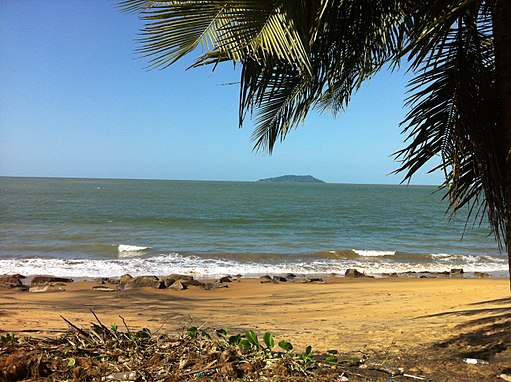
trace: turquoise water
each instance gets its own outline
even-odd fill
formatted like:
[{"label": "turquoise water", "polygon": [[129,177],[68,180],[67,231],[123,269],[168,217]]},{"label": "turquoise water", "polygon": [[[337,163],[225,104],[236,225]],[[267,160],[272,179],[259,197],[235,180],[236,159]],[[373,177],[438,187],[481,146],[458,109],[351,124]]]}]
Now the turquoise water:
[{"label": "turquoise water", "polygon": [[203,275],[230,273],[254,274],[291,272],[306,273],[322,273],[341,272],[353,266],[370,273],[412,270],[447,270],[451,267],[462,267],[468,271],[505,272],[507,263],[485,226],[465,228],[465,216],[458,216],[450,220],[445,214],[447,206],[434,186],[347,185],[339,184],[285,184],[275,183],[73,179],[13,178],[0,178],[0,265],[1,273],[16,272],[30,274],[48,273],[69,276],[115,276],[128,272],[134,274],[183,272]]}]

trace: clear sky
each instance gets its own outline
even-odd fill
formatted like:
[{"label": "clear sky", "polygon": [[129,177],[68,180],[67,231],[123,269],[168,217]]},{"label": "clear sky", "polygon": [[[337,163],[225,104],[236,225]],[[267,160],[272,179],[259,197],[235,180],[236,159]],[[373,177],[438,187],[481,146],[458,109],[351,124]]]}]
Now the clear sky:
[{"label": "clear sky", "polygon": [[[166,70],[145,70],[147,63],[135,54],[137,34],[142,25],[135,15],[122,13],[115,9],[113,1],[51,0],[1,0],[0,8],[0,176],[84,177],[216,180],[251,180],[288,174],[309,174],[329,182],[342,183],[400,183],[403,175],[387,175],[399,166],[390,155],[404,146],[399,124],[407,111],[403,107],[407,77],[403,72],[381,73],[356,94],[346,112],[335,117],[311,113],[305,123],[290,133],[284,143],[277,145],[272,156],[254,150],[250,138],[253,126],[249,120],[242,130],[238,128],[238,86],[225,84],[237,81],[239,73],[228,63],[211,74],[211,68],[185,71],[191,59],[178,63]],[[443,174],[426,175],[424,171],[413,179],[412,184],[440,184]]]}]

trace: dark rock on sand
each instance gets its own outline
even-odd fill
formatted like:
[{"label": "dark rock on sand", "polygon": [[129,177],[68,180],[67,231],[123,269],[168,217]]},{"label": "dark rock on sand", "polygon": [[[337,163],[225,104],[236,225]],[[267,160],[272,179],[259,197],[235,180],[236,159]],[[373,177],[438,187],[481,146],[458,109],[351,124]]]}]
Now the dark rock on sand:
[{"label": "dark rock on sand", "polygon": [[178,281],[180,282],[185,286],[200,286],[204,285],[200,281],[194,280],[193,276],[189,275],[185,275],[173,274],[171,275],[162,277],[160,281],[163,283],[165,288],[167,288],[171,287],[174,283]]},{"label": "dark rock on sand", "polygon": [[140,276],[133,278],[124,285],[124,289],[126,290],[130,289],[146,287],[150,287],[158,289],[162,289],[165,285],[155,276]]},{"label": "dark rock on sand", "polygon": [[72,283],[74,279],[49,276],[37,276],[32,279],[30,286],[45,285],[53,283]]},{"label": "dark rock on sand", "polygon": [[21,280],[15,275],[9,276],[11,275],[7,275],[3,276],[0,276],[0,288],[5,289],[9,289],[18,288],[22,289],[24,286]]},{"label": "dark rock on sand", "polygon": [[204,290],[208,290],[216,288],[226,288],[230,287],[226,284],[224,283],[204,283],[202,287],[203,287]]},{"label": "dark rock on sand", "polygon": [[259,279],[264,280],[272,280],[272,277],[268,275],[262,275],[264,276],[260,276]]},{"label": "dark rock on sand", "polygon": [[296,278],[296,275],[292,273],[288,273],[286,276],[287,279],[292,279]]},{"label": "dark rock on sand", "polygon": [[273,279],[275,281],[282,282],[286,282],[288,281],[286,277],[280,276],[274,276]]},{"label": "dark rock on sand", "polygon": [[168,287],[168,289],[177,290],[179,290],[178,291],[187,289],[187,286],[185,282],[177,281],[175,281],[172,285]]},{"label": "dark rock on sand", "polygon": [[169,276],[166,276],[172,278],[176,281],[186,281],[188,282],[194,280],[193,276],[191,275],[173,274]]},{"label": "dark rock on sand", "polygon": [[350,278],[361,278],[366,277],[366,275],[356,269],[352,268],[348,269],[347,269],[345,273],[345,277]]},{"label": "dark rock on sand", "polygon": [[320,283],[325,281],[321,278],[316,277],[312,277],[310,278],[306,278],[307,282],[312,283]]},{"label": "dark rock on sand", "polygon": [[229,276],[226,276],[222,277],[216,282],[221,283],[228,283],[232,282],[232,278]]},{"label": "dark rock on sand", "polygon": [[124,285],[133,279],[133,277],[129,274],[123,274],[119,279],[119,284]]},{"label": "dark rock on sand", "polygon": [[455,268],[450,270],[450,275],[453,276],[459,276],[464,274],[464,270],[460,268],[461,269],[457,269]]},{"label": "dark rock on sand", "polygon": [[393,273],[388,274],[388,277],[394,278],[398,278],[399,277],[398,273],[395,272]]},{"label": "dark rock on sand", "polygon": [[487,273],[481,272],[474,272],[474,277],[479,278],[487,278],[491,276]]}]

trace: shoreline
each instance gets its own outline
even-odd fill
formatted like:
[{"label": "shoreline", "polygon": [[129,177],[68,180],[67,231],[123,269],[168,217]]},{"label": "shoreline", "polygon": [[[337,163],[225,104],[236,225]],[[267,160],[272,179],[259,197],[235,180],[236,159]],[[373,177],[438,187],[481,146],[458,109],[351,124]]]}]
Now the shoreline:
[{"label": "shoreline", "polygon": [[46,334],[67,328],[61,316],[78,325],[85,325],[93,320],[91,309],[107,324],[120,323],[120,316],[124,317],[129,325],[137,328],[148,327],[152,330],[177,331],[191,325],[244,330],[271,331],[280,336],[291,336],[299,346],[311,342],[319,349],[336,348],[352,349],[383,348],[393,343],[409,345],[412,338],[416,346],[424,346],[449,337],[458,326],[466,323],[474,318],[458,314],[463,311],[473,310],[475,305],[494,304],[510,306],[508,279],[498,278],[475,279],[469,278],[359,278],[330,277],[319,283],[301,283],[297,282],[263,283],[258,279],[241,278],[229,283],[226,287],[207,290],[192,286],[180,291],[167,289],[143,288],[120,291],[108,291],[92,290],[94,286],[106,285],[115,288],[115,284],[104,284],[91,280],[68,283],[61,287],[63,291],[36,293],[0,289],[0,314],[3,322],[0,332],[35,333]]}]

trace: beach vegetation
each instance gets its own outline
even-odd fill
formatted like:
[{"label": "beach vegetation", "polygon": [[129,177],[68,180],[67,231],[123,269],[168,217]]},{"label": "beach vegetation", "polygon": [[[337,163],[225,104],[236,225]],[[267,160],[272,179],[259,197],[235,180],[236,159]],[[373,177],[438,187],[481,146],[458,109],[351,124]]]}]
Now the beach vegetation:
[{"label": "beach vegetation", "polygon": [[0,336],[0,343],[3,345],[14,344],[18,343],[19,339],[14,333],[7,333],[4,335]]},{"label": "beach vegetation", "polygon": [[256,122],[253,137],[256,149],[272,152],[276,143],[283,140],[293,128],[303,123],[312,109],[337,114],[347,108],[353,94],[379,71],[403,67],[412,74],[406,106],[410,109],[401,125],[407,137],[405,147],[394,154],[399,162],[397,172],[402,173],[407,183],[419,169],[429,166],[429,171],[442,171],[446,177],[443,185],[452,213],[463,210],[478,223],[485,217],[499,245],[507,250],[511,269],[511,107],[511,2],[507,0],[426,0],[413,1],[391,0],[332,0],[230,1],[222,0],[208,1],[164,2],[144,0],[125,0],[118,3],[123,10],[137,13],[145,24],[141,32],[140,54],[149,60],[149,68],[166,68],[187,55],[197,55],[191,67],[210,65],[214,68],[225,61],[240,66],[239,126],[243,125],[249,115]]},{"label": "beach vegetation", "polygon": [[[280,350],[275,349],[275,336],[267,331],[261,341],[257,340],[257,332],[250,330],[229,336],[227,329],[209,329],[202,326],[185,329],[175,334],[156,333],[148,329],[134,330],[123,319],[124,329],[114,326],[106,327],[95,314],[97,321],[88,328],[81,328],[64,318],[69,328],[57,337],[16,337],[12,334],[1,336],[8,341],[0,342],[0,380],[81,381],[117,380],[122,381],[218,381],[222,380],[237,381],[303,381],[330,382],[334,380],[364,381],[371,380],[385,380],[398,377],[421,380],[430,379],[420,373],[422,366],[417,367],[417,356],[402,354],[398,356],[390,352],[369,354],[358,352],[340,354],[337,350],[313,351],[312,345],[306,346],[303,352],[295,352],[287,340],[278,341]],[[420,357],[419,362],[427,362],[427,367],[438,364],[437,356],[425,359]],[[467,366],[459,359],[460,369]],[[445,372],[438,380],[447,380]]]}]

